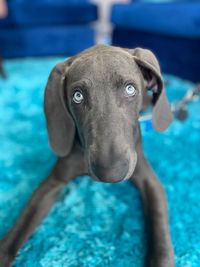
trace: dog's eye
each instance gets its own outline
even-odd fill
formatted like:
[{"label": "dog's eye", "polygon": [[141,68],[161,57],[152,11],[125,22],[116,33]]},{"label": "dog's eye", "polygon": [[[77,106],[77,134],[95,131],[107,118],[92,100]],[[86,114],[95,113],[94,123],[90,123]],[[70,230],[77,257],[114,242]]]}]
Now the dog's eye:
[{"label": "dog's eye", "polygon": [[83,96],[81,92],[80,91],[76,91],[73,96],[73,101],[78,104],[82,102],[83,100]]},{"label": "dog's eye", "polygon": [[137,91],[136,91],[135,87],[131,84],[128,84],[125,88],[125,95],[128,96],[135,96]]}]

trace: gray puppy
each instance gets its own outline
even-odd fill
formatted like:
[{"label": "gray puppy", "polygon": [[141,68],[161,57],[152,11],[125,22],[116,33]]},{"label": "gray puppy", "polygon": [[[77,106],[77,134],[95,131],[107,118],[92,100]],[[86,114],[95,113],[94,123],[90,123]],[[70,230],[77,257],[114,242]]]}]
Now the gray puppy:
[{"label": "gray puppy", "polygon": [[152,90],[154,106],[152,113],[152,120],[154,128],[159,132],[164,131],[170,124],[173,118],[169,103],[167,99],[157,59],[151,51],[140,48],[132,49],[125,49],[111,46],[97,45],[55,66],[52,71],[48,80],[45,92],[44,107],[50,144],[53,150],[58,156],[57,162],[49,175],[34,192],[19,218],[13,227],[0,242],[0,259],[1,267],[11,266],[17,252],[31,235],[36,227],[48,212],[55,201],[59,192],[65,185],[78,176],[88,174],[96,181],[107,182],[118,182],[130,179],[141,192],[147,223],[149,242],[149,249],[144,266],[159,267],[173,267],[175,264],[168,223],[168,216],[165,192],[144,155],[142,145],[140,128],[138,118],[143,106],[143,100],[146,94],[146,90]]}]

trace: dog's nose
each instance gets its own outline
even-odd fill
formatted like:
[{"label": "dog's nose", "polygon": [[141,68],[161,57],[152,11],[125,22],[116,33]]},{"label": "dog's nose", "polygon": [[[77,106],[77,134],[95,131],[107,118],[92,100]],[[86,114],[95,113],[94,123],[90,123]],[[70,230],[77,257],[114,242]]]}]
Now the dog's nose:
[{"label": "dog's nose", "polygon": [[128,160],[124,160],[110,165],[111,166],[105,166],[101,164],[95,163],[92,164],[92,170],[95,175],[100,181],[110,183],[120,182],[121,181],[125,179],[129,170],[129,164]]}]

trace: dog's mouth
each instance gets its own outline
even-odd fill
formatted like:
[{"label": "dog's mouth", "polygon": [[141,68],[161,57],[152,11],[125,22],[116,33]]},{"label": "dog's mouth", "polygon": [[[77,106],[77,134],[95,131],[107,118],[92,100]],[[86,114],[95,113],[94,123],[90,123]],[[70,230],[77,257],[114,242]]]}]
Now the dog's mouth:
[{"label": "dog's mouth", "polygon": [[127,160],[122,160],[116,163],[111,165],[105,166],[98,164],[95,162],[90,162],[90,160],[88,160],[88,172],[91,177],[96,181],[108,183],[116,183],[121,182],[127,180],[132,176],[136,166],[137,160],[137,155],[135,151],[132,156]]}]

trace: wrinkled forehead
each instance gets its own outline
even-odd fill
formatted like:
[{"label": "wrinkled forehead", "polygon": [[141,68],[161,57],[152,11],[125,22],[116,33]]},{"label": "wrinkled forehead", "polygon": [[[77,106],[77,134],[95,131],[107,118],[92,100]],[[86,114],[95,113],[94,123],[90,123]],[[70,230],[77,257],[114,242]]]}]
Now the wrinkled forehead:
[{"label": "wrinkled forehead", "polygon": [[68,73],[67,78],[69,83],[74,83],[78,81],[87,79],[94,83],[96,82],[101,83],[106,82],[108,83],[113,82],[120,77],[122,79],[134,79],[136,83],[139,79],[139,75],[140,71],[132,56],[127,53],[122,53],[110,52],[108,53],[102,53],[91,55],[85,55],[81,56],[74,61],[71,66]]}]

